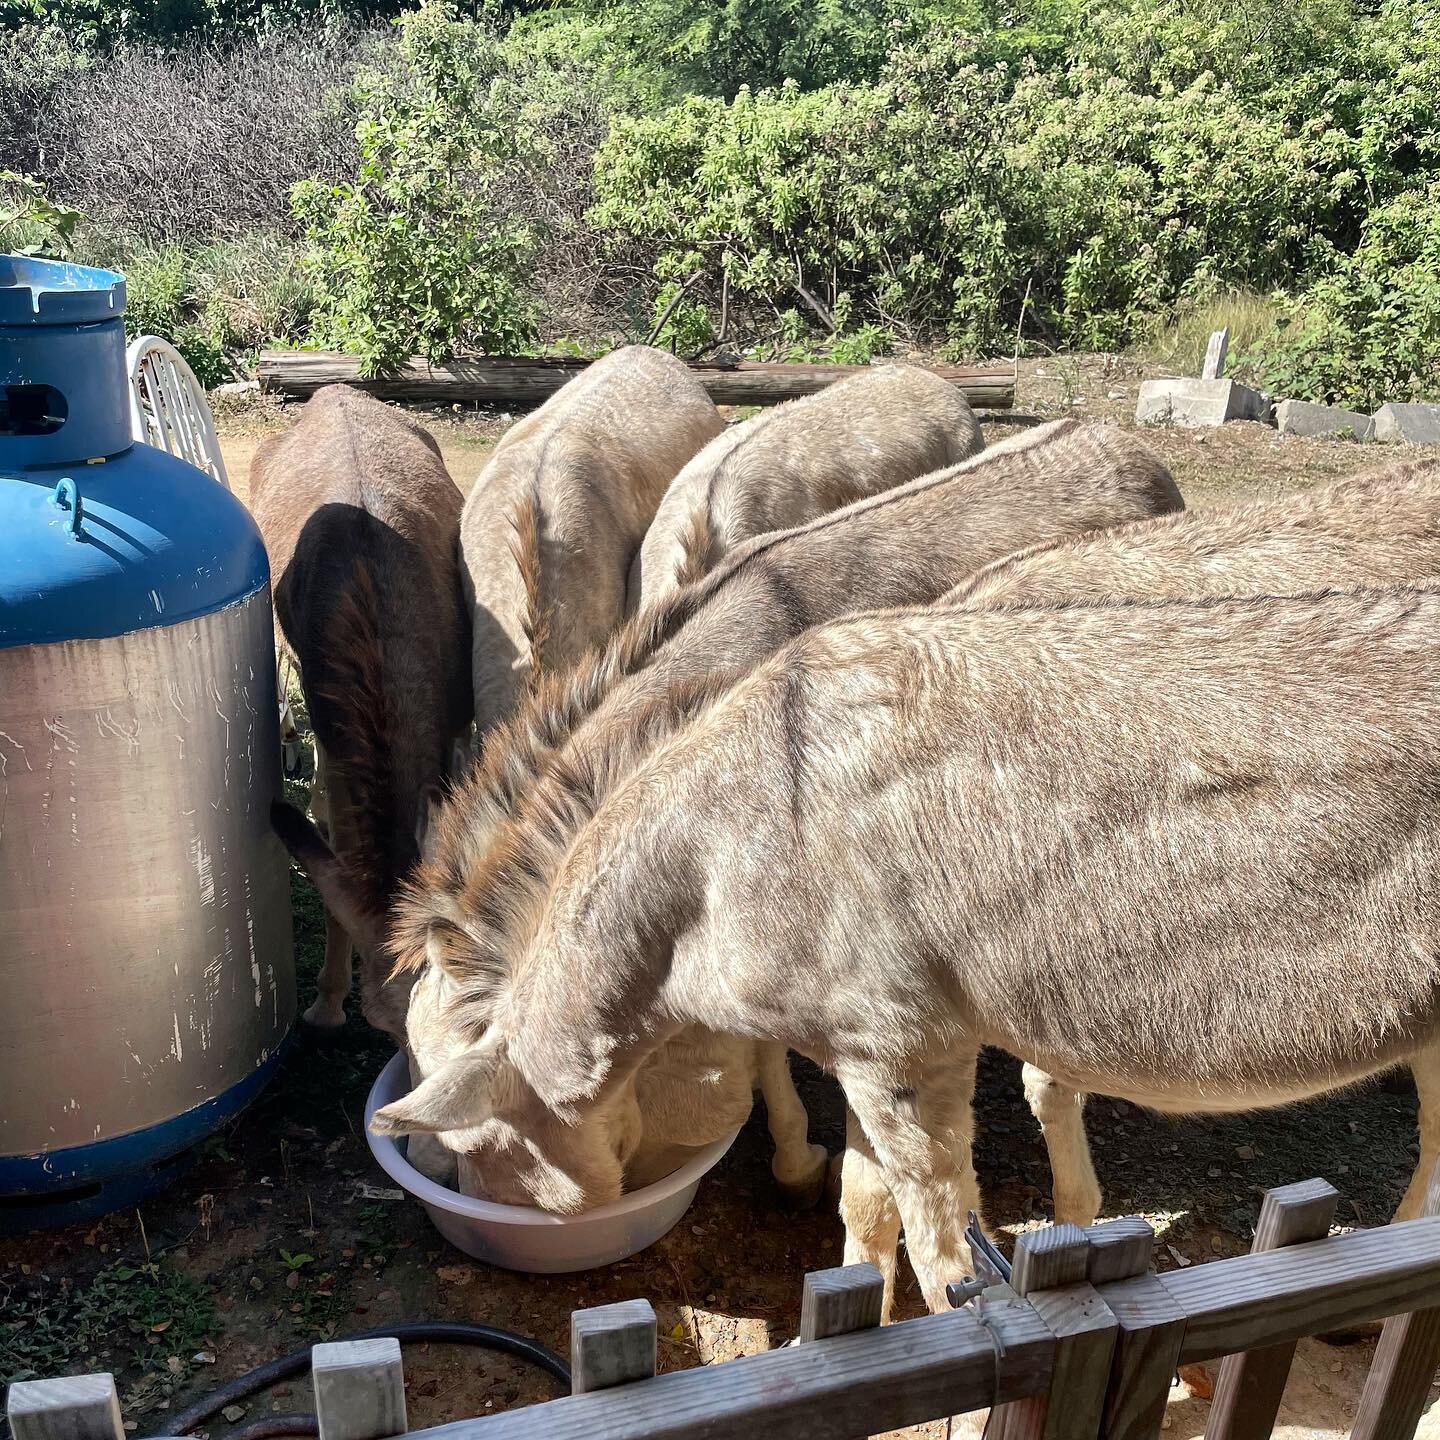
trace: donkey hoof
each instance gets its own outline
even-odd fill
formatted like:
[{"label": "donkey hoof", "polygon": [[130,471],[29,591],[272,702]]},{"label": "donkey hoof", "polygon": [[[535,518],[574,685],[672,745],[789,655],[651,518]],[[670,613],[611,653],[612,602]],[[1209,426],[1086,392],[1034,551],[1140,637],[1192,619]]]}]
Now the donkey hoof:
[{"label": "donkey hoof", "polygon": [[798,1176],[783,1177],[776,1173],[776,1179],[787,1205],[794,1209],[808,1209],[816,1206],[824,1190],[830,1156],[823,1146],[811,1144],[807,1148],[807,1163]]},{"label": "donkey hoof", "polygon": [[346,1023],[343,1006],[337,1010],[318,1000],[303,1012],[301,1019],[304,1032],[312,1039],[323,1042],[334,1041],[343,1031]]}]

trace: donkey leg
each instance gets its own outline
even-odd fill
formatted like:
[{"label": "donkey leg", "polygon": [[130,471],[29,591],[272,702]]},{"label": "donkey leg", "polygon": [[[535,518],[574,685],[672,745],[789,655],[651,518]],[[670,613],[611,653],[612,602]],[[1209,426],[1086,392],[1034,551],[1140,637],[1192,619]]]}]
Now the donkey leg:
[{"label": "donkey leg", "polygon": [[945,1286],[971,1269],[963,1236],[968,1210],[980,1208],[971,1157],[972,1120],[971,1111],[976,1059],[974,1051],[904,1066],[877,1060],[836,1066],[846,1096],[873,1147],[885,1181],[898,1206],[911,1262],[932,1313],[950,1309]]},{"label": "donkey leg", "polygon": [[1052,1167],[1054,1213],[1055,1223],[1072,1223],[1084,1228],[1094,1223],[1099,1211],[1101,1196],[1091,1157],[1083,1121],[1084,1096],[1062,1085],[1036,1066],[1025,1063],[1022,1074],[1025,1097],[1042,1131]]},{"label": "donkey leg", "polygon": [[889,1321],[894,1295],[901,1224],[899,1213],[870,1142],[852,1109],[847,1106],[847,1137],[843,1160],[839,1209],[845,1228],[844,1264],[868,1263],[875,1265],[883,1277],[882,1324]]},{"label": "donkey leg", "polygon": [[1394,1216],[1395,1221],[1417,1218],[1420,1214],[1431,1174],[1440,1156],[1440,1044],[1433,1044],[1412,1057],[1410,1063],[1419,1101],[1419,1158],[1409,1186]]},{"label": "donkey leg", "polygon": [[788,1053],[783,1045],[762,1043],[757,1046],[757,1065],[759,1085],[766,1103],[768,1127],[776,1148],[771,1166],[773,1175],[791,1203],[802,1208],[811,1208],[818,1202],[825,1183],[828,1154],[824,1147],[808,1143],[808,1115],[796,1090],[789,1070]]},{"label": "donkey leg", "polygon": [[334,1030],[345,1024],[345,1000],[350,990],[352,975],[350,937],[338,919],[326,911],[326,942],[324,960],[317,978],[317,998],[302,1016],[306,1023],[320,1030]]}]

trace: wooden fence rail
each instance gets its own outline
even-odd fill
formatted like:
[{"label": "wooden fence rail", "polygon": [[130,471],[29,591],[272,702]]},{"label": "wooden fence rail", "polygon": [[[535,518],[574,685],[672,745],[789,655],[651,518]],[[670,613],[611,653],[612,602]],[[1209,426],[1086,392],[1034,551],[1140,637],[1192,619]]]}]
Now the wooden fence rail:
[{"label": "wooden fence rail", "polygon": [[[303,400],[328,383],[352,384],[385,400],[439,403],[472,403],[523,408],[536,407],[586,367],[589,361],[550,357],[479,357],[432,365],[418,357],[407,361],[393,377],[362,379],[358,358],[334,352],[267,350],[259,354],[256,374],[263,389]],[[745,362],[722,366],[692,362],[690,368],[717,405],[770,405],[818,392],[838,380],[868,368],[842,365]],[[978,366],[933,366],[928,368],[957,387],[974,408],[1009,409],[1014,403],[1016,368],[1009,362]]]},{"label": "wooden fence rail", "polygon": [[[800,1344],[707,1367],[656,1375],[656,1320],[643,1299],[576,1312],[572,1319],[573,1394],[554,1401],[416,1432],[424,1440],[844,1440],[988,1408],[987,1440],[1157,1440],[1177,1366],[1225,1356],[1205,1440],[1237,1440],[1270,1434],[1297,1339],[1385,1317],[1386,1323],[1354,1425],[1361,1440],[1400,1440],[1413,1435],[1440,1356],[1440,1177],[1437,1166],[1422,1219],[1328,1238],[1335,1193],[1320,1180],[1269,1192],[1251,1254],[1159,1276],[1149,1269],[1153,1236],[1142,1220],[1128,1219],[1092,1227],[1054,1226],[1018,1237],[1011,1284],[988,1287],[970,1307],[879,1328],[880,1275],[869,1265],[824,1271],[805,1277]],[[395,1340],[315,1345],[313,1371],[321,1440],[388,1440],[407,1431],[403,1373]],[[7,1407],[14,1440],[125,1440],[112,1376],[99,1375],[12,1384]]]}]

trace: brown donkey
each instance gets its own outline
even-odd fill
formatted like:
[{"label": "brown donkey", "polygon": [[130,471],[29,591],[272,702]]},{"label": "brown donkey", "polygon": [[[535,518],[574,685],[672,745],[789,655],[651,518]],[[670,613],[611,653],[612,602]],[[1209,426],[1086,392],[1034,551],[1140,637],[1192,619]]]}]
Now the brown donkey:
[{"label": "brown donkey", "polygon": [[[369,1022],[403,1040],[408,983],[386,983],[387,966],[379,951],[382,923],[398,884],[418,857],[417,834],[429,791],[446,779],[454,737],[467,731],[471,713],[468,628],[460,593],[456,554],[461,498],[431,437],[403,413],[351,388],[331,385],[315,393],[288,432],[267,440],[256,452],[251,473],[251,504],[270,556],[279,629],[298,666],[326,782],[330,839],[349,884],[321,888],[327,903],[326,955],[307,1022],[320,1027],[341,1026],[351,981],[351,942],[361,954],[361,1004]],[[329,850],[317,853],[313,829],[290,807],[276,807],[276,827],[304,866],[335,863]]]},{"label": "brown donkey", "polygon": [[478,739],[511,713],[527,685],[540,670],[563,671],[608,637],[625,615],[627,575],[666,487],[685,463],[724,427],[703,387],[684,363],[663,351],[633,345],[613,352],[589,366],[502,438],[470,491],[461,522],[463,581],[473,627],[472,675]]},{"label": "brown donkey", "polygon": [[700,577],[745,539],[802,525],[811,519],[963,460],[984,448],[979,426],[960,390],[929,371],[910,366],[887,365],[847,378],[814,395],[790,401],[731,428],[711,442],[682,469],[668,488],[635,560],[630,583],[631,609],[649,606],[685,582]]}]

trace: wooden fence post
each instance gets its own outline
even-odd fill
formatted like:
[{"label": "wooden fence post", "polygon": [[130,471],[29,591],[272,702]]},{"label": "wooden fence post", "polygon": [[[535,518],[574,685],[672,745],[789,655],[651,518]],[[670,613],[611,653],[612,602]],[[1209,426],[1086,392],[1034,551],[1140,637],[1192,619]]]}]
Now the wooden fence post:
[{"label": "wooden fence post", "polygon": [[[1265,1440],[1272,1432],[1296,1348],[1294,1341],[1224,1357],[1221,1365],[1205,1432],[1206,1440]],[[1250,1252],[1256,1253],[1325,1238],[1333,1221],[1339,1194],[1324,1180],[1316,1179],[1271,1189],[1265,1195]]]},{"label": "wooden fence post", "polygon": [[[1160,1435],[1185,1329],[1186,1314],[1151,1271],[1147,1253],[1144,1270],[1106,1284],[1099,1293],[1115,1317],[1118,1327],[1099,1435],[1101,1440],[1153,1440]],[[1121,1254],[1138,1267],[1139,1231],[1133,1219],[1117,1222],[1117,1242],[1103,1253],[1108,1261]]]},{"label": "wooden fence post", "polygon": [[107,1373],[47,1380],[17,1381],[8,1388],[7,1415],[13,1440],[126,1440],[114,1377]]},{"label": "wooden fence post", "polygon": [[1155,1234],[1143,1217],[1131,1216],[1091,1225],[1086,1231],[1088,1246],[1087,1280],[1097,1286],[1145,1274],[1150,1269]]},{"label": "wooden fence post", "polygon": [[312,1378],[320,1440],[386,1440],[406,1433],[408,1427],[402,1362],[398,1339],[389,1338],[317,1344],[312,1347]]},{"label": "wooden fence post", "polygon": [[882,1276],[874,1265],[867,1263],[809,1272],[804,1279],[799,1340],[806,1343],[876,1327],[880,1324],[884,1285]]},{"label": "wooden fence post", "polygon": [[[1351,1440],[1410,1440],[1415,1434],[1440,1358],[1440,1307],[1389,1317],[1385,1322],[1360,1401]],[[1421,1212],[1424,1217],[1440,1214],[1440,1161],[1431,1172]]]},{"label": "wooden fence post", "polygon": [[657,1320],[652,1306],[644,1298],[574,1311],[571,1320],[571,1346],[572,1394],[581,1394],[654,1377],[657,1366]]},{"label": "wooden fence post", "polygon": [[1087,1277],[1091,1263],[1088,1232],[1072,1225],[1055,1225],[1017,1237],[1011,1285],[1028,1302],[1056,1337],[1056,1349],[1048,1393],[993,1409],[985,1430],[986,1440],[1094,1440],[1100,1423],[1117,1329],[1115,1318]]}]

